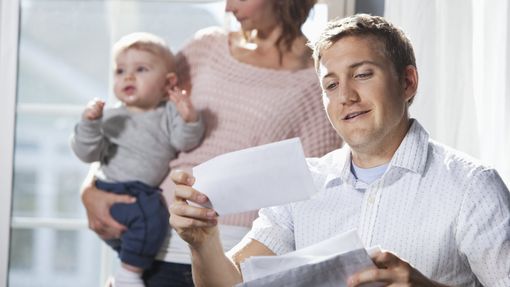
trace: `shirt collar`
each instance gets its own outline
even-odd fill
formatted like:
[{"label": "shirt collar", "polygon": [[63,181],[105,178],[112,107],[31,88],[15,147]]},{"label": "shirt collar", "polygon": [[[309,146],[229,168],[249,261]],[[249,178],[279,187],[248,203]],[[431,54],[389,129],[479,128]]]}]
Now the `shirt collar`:
[{"label": "shirt collar", "polygon": [[429,134],[416,119],[411,119],[412,123],[410,128],[399,147],[393,156],[389,168],[398,167],[409,170],[416,173],[421,173],[424,171],[426,164],[428,150]]},{"label": "shirt collar", "polygon": [[[416,119],[411,119],[412,123],[410,128],[391,160],[388,167],[388,171],[394,167],[402,168],[417,173],[422,173],[424,170],[426,165],[429,135],[427,132]],[[352,157],[350,148],[346,145],[344,147],[331,153],[330,158],[330,163],[328,166],[328,175],[326,181],[326,185],[334,179],[339,178],[344,182],[354,186],[356,184],[356,180],[350,170],[350,165]]]}]

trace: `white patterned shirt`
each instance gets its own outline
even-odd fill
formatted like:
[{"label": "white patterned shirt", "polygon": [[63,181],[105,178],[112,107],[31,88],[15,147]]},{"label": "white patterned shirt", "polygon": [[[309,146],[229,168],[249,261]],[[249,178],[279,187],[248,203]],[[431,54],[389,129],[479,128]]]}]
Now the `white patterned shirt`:
[{"label": "white patterned shirt", "polygon": [[495,170],[483,166],[464,155],[429,139],[428,134],[415,119],[410,129],[391,160],[387,169],[382,177],[368,185],[356,180],[350,171],[351,154],[348,147],[334,151],[321,158],[308,159],[309,167],[319,192],[317,196],[310,200],[260,210],[259,216],[247,236],[261,242],[278,255],[305,247],[351,229],[357,229],[365,247],[379,245],[384,249],[394,252],[432,280],[445,284],[459,286],[510,286],[510,193]]}]

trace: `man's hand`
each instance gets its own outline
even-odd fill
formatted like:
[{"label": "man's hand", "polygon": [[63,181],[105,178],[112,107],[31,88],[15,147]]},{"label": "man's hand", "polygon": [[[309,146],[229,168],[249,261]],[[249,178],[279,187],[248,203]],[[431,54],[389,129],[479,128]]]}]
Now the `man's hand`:
[{"label": "man's hand", "polygon": [[103,114],[103,110],[105,105],[105,102],[100,99],[96,98],[94,99],[88,103],[82,115],[82,118],[86,120],[95,120],[101,118]]},{"label": "man's hand", "polygon": [[198,119],[198,114],[191,101],[189,94],[185,90],[181,90],[175,86],[168,90],[169,97],[171,101],[175,103],[177,109],[180,115],[186,123],[196,122]]},{"label": "man's hand", "polygon": [[126,227],[118,222],[111,216],[110,211],[111,206],[117,203],[128,203],[126,204],[134,203],[136,199],[128,195],[120,195],[102,191],[91,185],[85,187],[82,193],[82,200],[83,204],[86,209],[89,224],[89,228],[95,232],[104,240],[119,238],[126,229]]},{"label": "man's hand", "polygon": [[170,176],[172,180],[176,185],[174,199],[170,209],[170,224],[180,236],[180,237],[191,245],[197,247],[210,238],[218,235],[217,224],[217,214],[214,210],[188,204],[188,202],[193,202],[199,204],[205,204],[209,202],[208,198],[203,194],[192,188],[195,179],[189,174],[183,171],[176,170],[172,170]]},{"label": "man's hand", "polygon": [[348,286],[350,287],[359,286],[363,284],[374,282],[381,282],[386,283],[386,286],[415,286],[446,287],[427,278],[407,262],[390,252],[377,252],[372,258],[377,268],[374,268],[359,272],[351,276],[348,280]]}]

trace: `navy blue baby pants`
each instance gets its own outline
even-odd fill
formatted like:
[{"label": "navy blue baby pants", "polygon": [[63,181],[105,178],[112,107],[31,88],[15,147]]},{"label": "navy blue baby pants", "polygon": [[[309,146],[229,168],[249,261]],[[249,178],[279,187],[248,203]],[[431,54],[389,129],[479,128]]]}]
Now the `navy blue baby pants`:
[{"label": "navy blue baby pants", "polygon": [[128,204],[121,203],[112,205],[110,212],[113,218],[127,227],[127,231],[122,234],[120,239],[106,240],[107,244],[117,251],[122,262],[134,266],[144,269],[149,268],[163,243],[166,237],[169,226],[169,213],[159,188],[150,186],[138,181],[112,183],[96,180],[96,187],[102,190],[119,194],[127,194],[137,198],[136,203]]}]

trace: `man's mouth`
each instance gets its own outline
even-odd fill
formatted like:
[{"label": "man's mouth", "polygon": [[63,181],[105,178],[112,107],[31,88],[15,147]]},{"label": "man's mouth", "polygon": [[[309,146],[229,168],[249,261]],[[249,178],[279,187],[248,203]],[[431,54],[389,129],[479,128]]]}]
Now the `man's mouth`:
[{"label": "man's mouth", "polygon": [[342,119],[345,120],[350,120],[359,116],[367,113],[371,111],[369,110],[365,110],[367,111],[363,111],[353,112],[348,114]]}]

